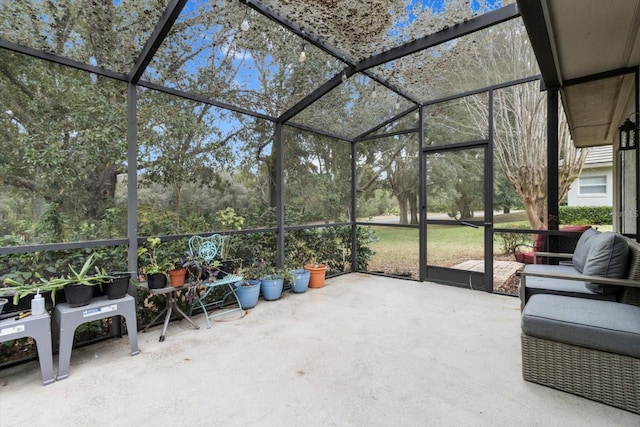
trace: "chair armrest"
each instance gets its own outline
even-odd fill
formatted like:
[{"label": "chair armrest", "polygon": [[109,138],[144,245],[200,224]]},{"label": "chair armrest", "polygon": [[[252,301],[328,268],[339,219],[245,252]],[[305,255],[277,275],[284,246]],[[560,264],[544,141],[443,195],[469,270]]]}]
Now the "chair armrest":
[{"label": "chair armrest", "polygon": [[513,249],[514,249],[514,252],[519,251],[520,247],[525,248],[530,250],[534,248],[532,245],[524,243],[516,245]]},{"label": "chair armrest", "polygon": [[534,252],[534,264],[537,264],[537,256],[541,256],[549,258],[555,258],[572,259],[573,255],[574,254],[568,253],[564,253],[544,252]]},{"label": "chair armrest", "polygon": [[614,285],[638,288],[640,288],[640,281],[625,279],[619,279],[596,276],[577,274],[546,272],[528,272],[523,270],[519,275],[525,277],[529,276],[533,277],[552,278],[571,280],[596,283],[599,284]]}]

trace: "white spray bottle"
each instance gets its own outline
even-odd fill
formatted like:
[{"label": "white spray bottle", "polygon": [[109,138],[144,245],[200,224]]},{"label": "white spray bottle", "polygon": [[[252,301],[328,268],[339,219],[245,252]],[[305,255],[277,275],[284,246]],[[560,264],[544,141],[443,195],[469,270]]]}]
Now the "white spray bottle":
[{"label": "white spray bottle", "polygon": [[45,301],[41,294],[40,295],[40,291],[38,288],[37,293],[34,297],[31,302],[31,309],[32,315],[40,315],[45,313]]}]

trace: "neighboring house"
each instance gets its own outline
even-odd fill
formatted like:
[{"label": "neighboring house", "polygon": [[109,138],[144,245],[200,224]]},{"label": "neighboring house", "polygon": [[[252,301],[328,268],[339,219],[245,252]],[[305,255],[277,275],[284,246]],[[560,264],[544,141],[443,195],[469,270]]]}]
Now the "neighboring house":
[{"label": "neighboring house", "polygon": [[568,206],[613,206],[613,168],[612,145],[606,146],[590,147],[585,162],[582,172],[578,178],[573,182],[569,190],[567,202]]}]

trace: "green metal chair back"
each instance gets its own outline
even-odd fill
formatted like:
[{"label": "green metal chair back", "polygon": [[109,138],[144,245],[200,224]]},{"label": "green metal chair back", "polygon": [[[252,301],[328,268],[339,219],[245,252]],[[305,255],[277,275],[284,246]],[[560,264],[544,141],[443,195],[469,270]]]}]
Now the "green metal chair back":
[{"label": "green metal chair back", "polygon": [[219,234],[214,234],[208,237],[196,236],[192,236],[188,242],[190,253],[194,254],[203,259],[206,263],[210,263],[215,259],[217,255],[222,253],[223,237]]}]

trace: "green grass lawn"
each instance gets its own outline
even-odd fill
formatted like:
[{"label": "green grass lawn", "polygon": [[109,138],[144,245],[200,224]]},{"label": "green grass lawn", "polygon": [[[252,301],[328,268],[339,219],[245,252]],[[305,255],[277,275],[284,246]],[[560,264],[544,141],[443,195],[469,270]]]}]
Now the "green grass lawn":
[{"label": "green grass lawn", "polygon": [[[429,265],[444,266],[450,267],[467,260],[479,260],[484,259],[484,229],[453,225],[429,225],[427,231],[427,253]],[[412,272],[415,279],[420,264],[419,255],[419,233],[417,229],[379,226],[372,226],[378,241],[371,243],[371,247],[375,252],[368,269],[373,271],[396,272]],[[529,224],[522,212],[512,214],[496,215],[495,227],[527,229]],[[494,254],[499,255],[504,252],[501,238],[497,234],[494,238]],[[612,231],[612,225],[600,225],[596,227],[601,231]],[[530,242],[533,234],[524,237]]]},{"label": "green grass lawn", "polygon": [[[427,244],[428,260],[430,265],[451,266],[469,259],[483,259],[483,228],[462,227],[457,225],[448,226],[430,225],[427,231],[428,235]],[[375,253],[368,269],[388,272],[397,271],[406,271],[417,272],[419,264],[419,233],[417,229],[377,226],[373,226],[378,241],[370,244]]]}]

